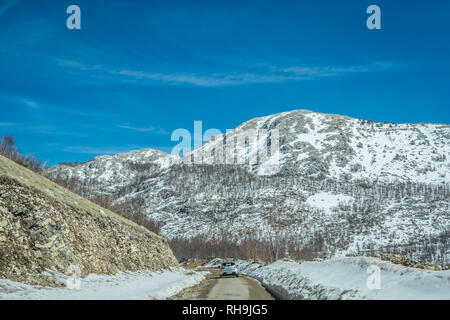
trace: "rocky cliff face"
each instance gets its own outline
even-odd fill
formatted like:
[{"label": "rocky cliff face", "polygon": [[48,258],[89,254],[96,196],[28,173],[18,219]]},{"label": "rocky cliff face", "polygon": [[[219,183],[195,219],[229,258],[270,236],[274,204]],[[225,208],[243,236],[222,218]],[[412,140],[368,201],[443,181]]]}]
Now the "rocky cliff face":
[{"label": "rocky cliff face", "polygon": [[103,274],[112,274],[118,271],[147,269],[148,270],[160,270],[178,265],[166,241],[161,237],[123,218],[84,199],[5,158],[0,156],[0,277],[31,284],[58,285],[51,275],[52,271],[68,274],[78,269],[82,276],[92,273]]}]

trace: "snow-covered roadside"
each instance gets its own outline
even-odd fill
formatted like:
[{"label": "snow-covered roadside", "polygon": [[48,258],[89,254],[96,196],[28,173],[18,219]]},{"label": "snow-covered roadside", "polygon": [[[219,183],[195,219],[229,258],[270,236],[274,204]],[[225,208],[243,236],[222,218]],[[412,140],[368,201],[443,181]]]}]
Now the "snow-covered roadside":
[{"label": "snow-covered roadside", "polygon": [[[259,281],[270,291],[281,299],[325,299],[329,300],[344,299],[398,299],[402,300],[415,299],[450,299],[450,270],[442,271],[432,271],[406,267],[375,258],[363,257],[346,257],[327,260],[323,262],[306,262],[302,263],[279,261],[267,266],[262,266],[241,261],[240,265],[242,273]],[[380,272],[380,289],[368,289],[367,279],[374,274],[368,273],[369,266],[377,266],[371,270],[379,268]]]},{"label": "snow-covered roadside", "polygon": [[[66,288],[54,288],[48,287],[32,286],[4,279],[0,279],[0,300],[34,299],[57,300],[117,300],[121,299],[134,300],[139,300],[152,299],[163,300],[178,293],[185,288],[193,286],[202,281],[206,276],[208,272],[193,272],[180,268],[169,269],[162,272],[143,271],[131,272],[120,272],[114,275],[90,275],[80,280],[80,290],[73,290]],[[59,278],[63,280],[68,277],[59,274]]]}]

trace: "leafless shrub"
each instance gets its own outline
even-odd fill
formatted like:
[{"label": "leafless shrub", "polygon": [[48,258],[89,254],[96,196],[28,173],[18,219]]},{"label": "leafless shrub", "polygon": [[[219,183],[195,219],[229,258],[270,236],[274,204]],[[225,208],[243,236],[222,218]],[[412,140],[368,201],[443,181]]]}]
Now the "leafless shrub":
[{"label": "leafless shrub", "polygon": [[44,169],[44,164],[40,161],[32,154],[28,155],[24,155],[20,154],[19,150],[16,148],[14,139],[10,136],[2,136],[0,142],[0,154],[9,159],[17,163],[22,166],[39,173]]}]

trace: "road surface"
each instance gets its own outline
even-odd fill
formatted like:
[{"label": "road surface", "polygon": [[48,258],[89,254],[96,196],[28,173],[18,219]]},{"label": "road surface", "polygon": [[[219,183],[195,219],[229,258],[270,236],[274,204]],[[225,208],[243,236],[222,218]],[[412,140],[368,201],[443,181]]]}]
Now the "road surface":
[{"label": "road surface", "polygon": [[177,300],[273,300],[274,298],[257,282],[251,279],[241,275],[240,277],[228,277],[220,278],[219,275],[218,270],[207,270],[211,272],[207,278],[198,285],[184,290],[181,293],[171,298]]}]

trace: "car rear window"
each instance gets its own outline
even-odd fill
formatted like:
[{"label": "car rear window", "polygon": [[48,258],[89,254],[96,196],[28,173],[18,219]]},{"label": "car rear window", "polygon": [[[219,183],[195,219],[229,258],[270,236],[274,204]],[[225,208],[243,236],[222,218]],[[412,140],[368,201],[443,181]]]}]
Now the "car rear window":
[{"label": "car rear window", "polygon": [[228,263],[223,263],[222,266],[232,266],[236,264],[234,262],[230,262]]}]

